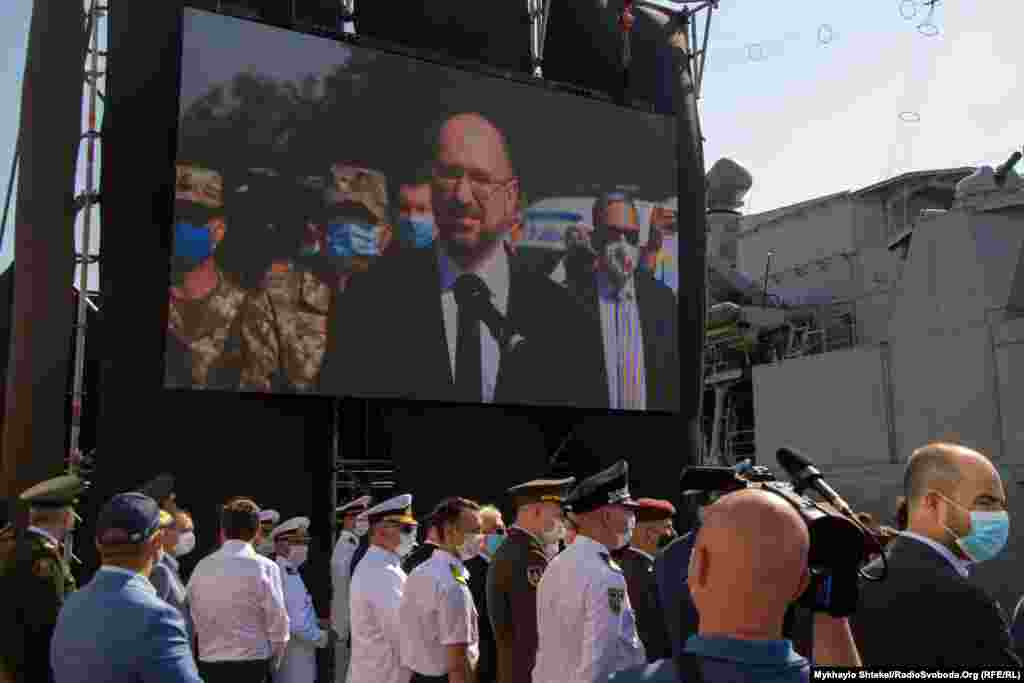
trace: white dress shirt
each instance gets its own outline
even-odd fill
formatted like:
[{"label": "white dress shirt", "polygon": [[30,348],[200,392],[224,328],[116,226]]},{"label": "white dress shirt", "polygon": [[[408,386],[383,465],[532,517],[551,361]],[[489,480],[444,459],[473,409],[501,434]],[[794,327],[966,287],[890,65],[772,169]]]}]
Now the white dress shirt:
[{"label": "white dress shirt", "polygon": [[960,559],[949,549],[943,545],[927,537],[908,531],[904,531],[899,535],[908,537],[925,544],[931,548],[948,561],[953,568],[964,578],[969,578],[969,569],[972,563],[968,561]]},{"label": "white dress shirt", "polygon": [[[457,375],[456,359],[458,328],[458,306],[452,289],[457,278],[465,272],[445,254],[443,247],[439,244],[438,249],[441,283],[442,310],[453,378]],[[492,294],[492,302],[501,315],[507,315],[510,275],[508,257],[504,245],[499,244],[489,259],[481,264],[474,272],[482,279]],[[493,403],[500,360],[500,347],[487,326],[481,321],[482,399],[484,403]]]},{"label": "white dress shirt", "polygon": [[282,572],[283,589],[290,626],[290,638],[279,668],[274,672],[273,679],[274,683],[315,683],[317,670],[315,649],[326,644],[325,634],[320,628],[311,597],[301,576],[288,559],[279,556],[277,562]]},{"label": "white dress shirt", "polygon": [[401,652],[403,665],[415,672],[425,676],[441,676],[449,673],[447,647],[453,645],[467,645],[470,660],[475,668],[479,655],[478,614],[468,585],[469,573],[461,561],[446,551],[437,548],[428,560],[415,569],[407,580],[400,610],[400,620],[402,631]]},{"label": "white dress shirt", "polygon": [[332,592],[331,615],[332,627],[342,642],[350,635],[349,606],[351,561],[359,542],[357,537],[351,531],[343,531],[340,536],[333,551],[331,559]]},{"label": "white dress shirt", "polygon": [[273,561],[257,554],[250,543],[238,540],[228,540],[220,549],[204,558],[195,566],[187,587],[188,601],[198,640],[200,660],[206,662],[241,661],[268,659],[274,654],[272,645],[282,652],[289,639],[290,622],[285,602],[280,568]]},{"label": "white dress shirt", "polygon": [[550,562],[541,579],[537,591],[538,633],[538,650],[532,679],[534,683],[589,683],[606,680],[610,674],[646,663],[645,649],[639,638],[624,576],[612,561],[607,547],[583,535],[577,535],[576,540]]},{"label": "white dress shirt", "polygon": [[633,279],[618,293],[611,287],[605,275],[599,272],[596,276],[609,392],[609,407],[614,410],[646,410],[646,378],[644,352],[639,306]]},{"label": "white dress shirt", "polygon": [[357,567],[351,583],[350,602],[352,653],[348,677],[348,683],[407,683],[411,676],[410,670],[402,666],[400,651],[401,635],[399,612],[407,576],[401,568],[401,558],[395,553],[371,545]]}]

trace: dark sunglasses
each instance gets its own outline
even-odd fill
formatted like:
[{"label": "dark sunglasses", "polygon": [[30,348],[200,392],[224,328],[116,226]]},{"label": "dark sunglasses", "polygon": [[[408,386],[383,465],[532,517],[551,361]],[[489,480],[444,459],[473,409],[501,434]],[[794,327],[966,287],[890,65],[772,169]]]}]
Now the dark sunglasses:
[{"label": "dark sunglasses", "polygon": [[494,529],[492,533],[499,536],[503,536],[506,535],[506,529],[503,527],[499,527]]}]

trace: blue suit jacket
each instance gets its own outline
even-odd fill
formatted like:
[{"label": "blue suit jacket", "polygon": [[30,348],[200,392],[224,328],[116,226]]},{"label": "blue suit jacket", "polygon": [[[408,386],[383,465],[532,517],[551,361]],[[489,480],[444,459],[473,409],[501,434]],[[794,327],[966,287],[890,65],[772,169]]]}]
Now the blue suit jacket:
[{"label": "blue suit jacket", "polygon": [[61,610],[51,644],[50,658],[56,683],[202,683],[187,638],[184,622],[179,612],[159,598],[151,583],[142,575],[131,576],[101,568],[89,584],[69,596]]},{"label": "blue suit jacket", "polygon": [[697,633],[699,618],[686,582],[690,558],[696,538],[698,527],[674,541],[660,551],[655,560],[655,573],[660,598],[672,647],[673,657],[681,654],[688,638]]}]

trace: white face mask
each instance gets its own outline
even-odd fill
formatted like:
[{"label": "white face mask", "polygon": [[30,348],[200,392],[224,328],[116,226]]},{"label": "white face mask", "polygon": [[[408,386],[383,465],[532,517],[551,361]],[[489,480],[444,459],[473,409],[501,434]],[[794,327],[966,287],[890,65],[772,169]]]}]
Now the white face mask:
[{"label": "white face mask", "polygon": [[460,560],[467,561],[477,556],[480,552],[481,534],[467,534],[463,543],[459,550]]},{"label": "white face mask", "polygon": [[404,533],[400,535],[401,540],[396,552],[399,556],[403,557],[409,554],[415,546],[415,533],[405,534]]},{"label": "white face mask", "polygon": [[625,531],[616,535],[616,546],[614,550],[627,546],[631,541],[636,525],[636,520],[635,515],[629,514],[627,517],[627,525]]},{"label": "white face mask", "polygon": [[558,520],[553,520],[551,526],[543,531],[541,535],[541,539],[544,544],[547,545],[557,544],[557,542],[563,539],[565,535],[564,525]]},{"label": "white face mask", "polygon": [[191,553],[195,546],[196,541],[194,531],[188,531],[180,534],[178,542],[174,549],[173,554],[176,558],[183,557]]},{"label": "white face mask", "polygon": [[309,548],[306,546],[292,546],[290,550],[288,559],[291,564],[296,568],[300,567],[307,561]]},{"label": "white face mask", "polygon": [[357,537],[362,537],[368,532],[369,528],[369,521],[364,518],[360,519],[357,519],[354,525],[353,530],[353,534]]},{"label": "white face mask", "polygon": [[620,289],[625,286],[634,275],[639,260],[639,253],[637,248],[623,241],[610,242],[605,246],[604,255],[607,266],[607,274],[612,285]]}]

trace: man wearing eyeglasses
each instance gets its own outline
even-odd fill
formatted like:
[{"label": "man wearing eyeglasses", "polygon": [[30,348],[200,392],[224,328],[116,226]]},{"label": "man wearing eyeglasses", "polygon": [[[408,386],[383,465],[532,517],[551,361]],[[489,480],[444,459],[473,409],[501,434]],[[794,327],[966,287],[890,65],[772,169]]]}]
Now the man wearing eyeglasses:
[{"label": "man wearing eyeglasses", "polygon": [[677,303],[671,289],[654,279],[650,273],[640,270],[640,234],[639,213],[633,200],[624,193],[615,192],[601,195],[594,204],[591,243],[595,256],[592,276],[569,283],[568,288],[589,316],[590,377],[598,378],[591,390],[603,398],[602,406],[614,410],[650,410],[672,412],[679,411],[679,366],[677,332]]},{"label": "man wearing eyeglasses", "polygon": [[582,318],[563,289],[538,273],[519,268],[508,253],[507,240],[518,220],[520,187],[503,133],[492,123],[477,114],[461,114],[446,121],[440,130],[432,172],[431,200],[438,237],[434,249],[407,249],[377,264],[373,270],[353,282],[333,314],[327,360],[321,375],[322,392],[367,397],[386,396],[471,403],[518,403],[574,406],[581,398],[580,366],[573,341],[567,337],[582,326]]}]

